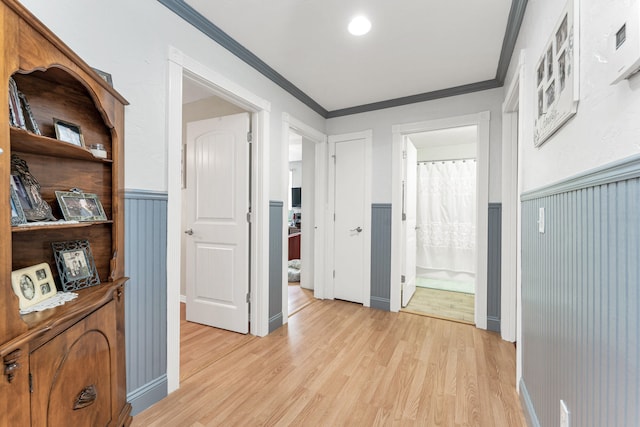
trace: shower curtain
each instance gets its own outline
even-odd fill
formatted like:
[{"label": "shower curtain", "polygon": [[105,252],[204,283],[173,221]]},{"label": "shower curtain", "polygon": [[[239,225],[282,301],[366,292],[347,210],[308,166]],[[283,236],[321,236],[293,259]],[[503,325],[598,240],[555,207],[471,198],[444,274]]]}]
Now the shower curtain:
[{"label": "shower curtain", "polygon": [[475,274],[476,270],[475,244],[476,234],[476,160],[455,160],[418,163],[417,222],[417,266],[422,268],[464,272]]}]

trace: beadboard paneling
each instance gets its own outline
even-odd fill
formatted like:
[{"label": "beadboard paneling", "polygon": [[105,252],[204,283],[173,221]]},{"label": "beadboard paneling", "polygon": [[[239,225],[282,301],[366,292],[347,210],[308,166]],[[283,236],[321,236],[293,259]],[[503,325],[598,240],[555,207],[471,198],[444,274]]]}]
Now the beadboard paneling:
[{"label": "beadboard paneling", "polygon": [[125,273],[130,279],[126,288],[126,299],[125,310],[127,377],[127,396],[132,405],[134,415],[147,408],[167,395],[166,366],[167,352],[166,302],[167,286],[166,268],[167,228],[167,193],[139,191],[126,191],[125,196]]},{"label": "beadboard paneling", "polygon": [[[523,380],[529,404],[530,419],[538,421],[541,426],[558,426],[561,399],[565,401],[571,414],[571,426],[636,426],[640,417],[640,346],[638,326],[640,322],[640,294],[638,290],[640,275],[639,249],[640,235],[640,156],[586,173],[550,187],[523,195],[522,214],[522,324]],[[544,234],[538,231],[539,210],[544,208],[545,222]]]},{"label": "beadboard paneling", "polygon": [[282,288],[283,284],[282,257],[283,209],[284,205],[282,201],[270,201],[269,208],[269,313],[269,334],[283,325],[282,302]]},{"label": "beadboard paneling", "polygon": [[371,237],[371,292],[370,307],[390,311],[390,279],[391,257],[391,204],[377,204],[372,204]]},{"label": "beadboard paneling", "polygon": [[487,257],[488,261],[487,278],[487,329],[491,331],[500,332],[501,298],[501,224],[502,220],[501,203],[490,203],[488,214],[488,253]]}]

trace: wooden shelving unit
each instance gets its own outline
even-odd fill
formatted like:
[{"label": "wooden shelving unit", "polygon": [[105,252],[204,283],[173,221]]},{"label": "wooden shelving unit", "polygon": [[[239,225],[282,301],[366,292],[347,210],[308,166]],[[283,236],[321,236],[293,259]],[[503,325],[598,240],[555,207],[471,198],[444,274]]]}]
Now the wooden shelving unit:
[{"label": "wooden shelving unit", "polygon": [[[128,102],[16,0],[0,0],[0,15],[3,21],[0,49],[4,50],[0,73],[5,89],[0,108],[0,197],[9,200],[11,156],[15,154],[27,163],[31,174],[39,181],[41,198],[50,205],[56,218],[63,218],[54,193],[75,188],[97,195],[107,216],[107,221],[79,222],[59,222],[29,226],[12,226],[9,208],[0,210],[0,354],[4,368],[0,383],[0,396],[12,396],[0,402],[0,425],[14,426],[41,425],[125,426],[131,423],[131,407],[126,401],[124,330],[124,289],[127,279],[124,275],[124,167],[124,107]],[[58,288],[60,284],[51,243],[85,239],[89,241],[100,284],[79,290],[77,298],[61,306],[20,316],[18,300],[11,287],[11,272],[44,262],[49,264]],[[9,118],[9,81],[11,77],[28,101],[34,118],[42,135],[11,126]],[[88,149],[55,139],[54,118],[76,124],[81,128],[85,144],[102,144],[107,152],[107,159],[95,157]]]}]

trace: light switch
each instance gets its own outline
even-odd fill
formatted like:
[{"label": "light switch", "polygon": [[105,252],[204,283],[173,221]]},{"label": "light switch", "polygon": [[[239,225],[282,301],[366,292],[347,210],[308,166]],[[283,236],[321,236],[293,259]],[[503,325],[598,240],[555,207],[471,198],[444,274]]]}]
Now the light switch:
[{"label": "light switch", "polygon": [[544,233],[545,231],[545,209],[546,208],[543,207],[539,208],[539,216],[538,221],[539,229],[539,233]]}]

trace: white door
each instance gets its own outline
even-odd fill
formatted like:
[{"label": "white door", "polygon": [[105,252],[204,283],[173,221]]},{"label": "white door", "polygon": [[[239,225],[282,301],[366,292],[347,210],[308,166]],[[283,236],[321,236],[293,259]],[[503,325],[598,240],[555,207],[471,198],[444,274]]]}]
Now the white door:
[{"label": "white door", "polygon": [[404,281],[402,285],[402,307],[406,307],[415,292],[416,286],[416,213],[417,187],[417,151],[413,143],[405,138],[405,156],[403,156],[404,179],[403,208],[403,233],[404,237],[403,258],[403,273]]},{"label": "white door", "polygon": [[241,333],[248,333],[249,249],[249,225],[247,219],[249,208],[249,155],[250,147],[247,141],[250,119],[247,112],[229,116],[187,123],[186,182],[187,197],[186,228],[186,289],[187,297],[186,316],[187,320]]},{"label": "white door", "polygon": [[334,211],[335,215],[334,228],[334,298],[360,303],[364,303],[364,292],[366,272],[365,266],[368,253],[365,243],[365,235],[371,232],[365,228],[365,188],[366,184],[365,161],[365,139],[355,139],[335,143]]}]

